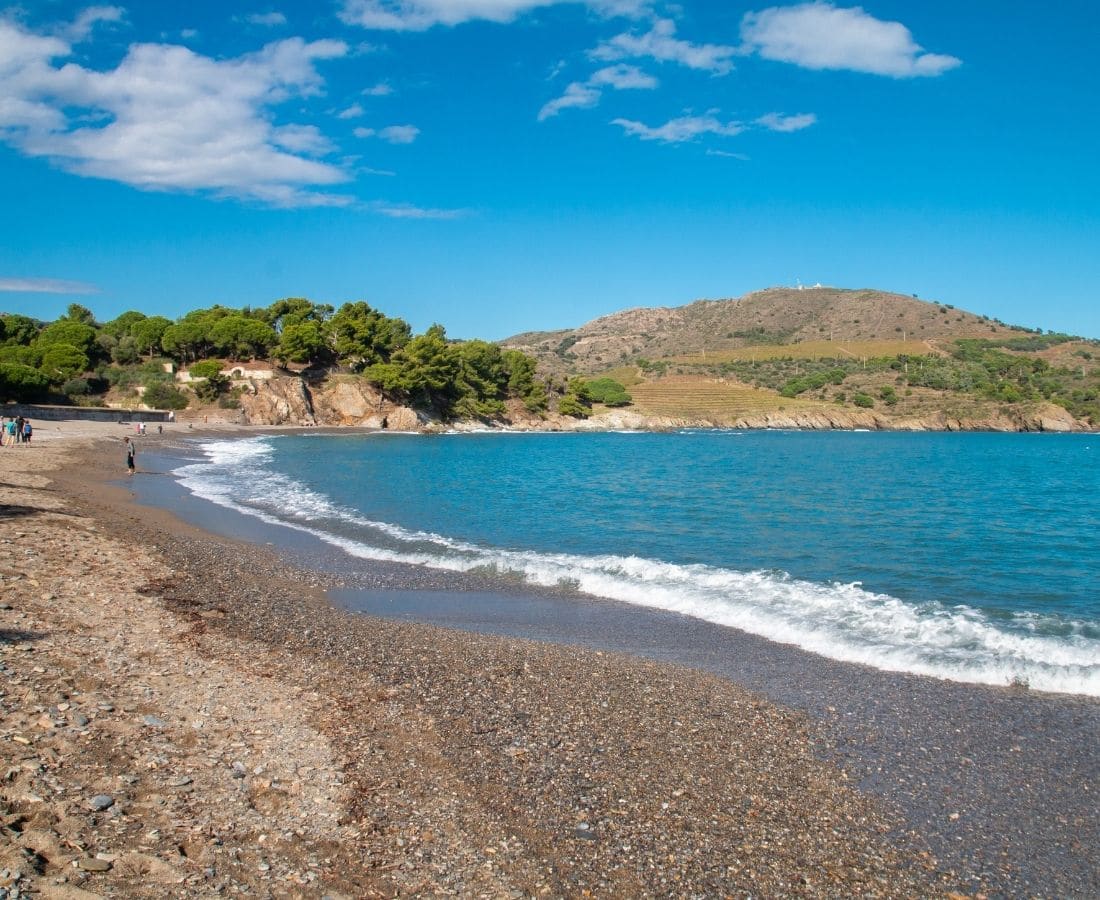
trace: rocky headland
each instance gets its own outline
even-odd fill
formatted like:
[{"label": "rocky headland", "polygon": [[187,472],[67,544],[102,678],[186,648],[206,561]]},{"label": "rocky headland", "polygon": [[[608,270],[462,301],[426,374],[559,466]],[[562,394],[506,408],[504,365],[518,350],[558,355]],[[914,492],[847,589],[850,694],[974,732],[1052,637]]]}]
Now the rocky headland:
[{"label": "rocky headland", "polygon": [[214,417],[256,426],[349,426],[400,431],[437,430],[448,426],[459,429],[504,428],[529,431],[669,430],[688,428],[938,431],[1067,432],[1092,430],[1064,409],[1048,403],[993,409],[978,415],[953,414],[939,410],[923,416],[893,416],[880,411],[848,409],[822,404],[812,408],[786,409],[778,402],[775,408],[750,415],[720,416],[656,416],[627,408],[599,410],[586,419],[550,413],[537,416],[512,403],[505,419],[444,423],[422,411],[394,402],[364,379],[346,375],[312,382],[300,377],[280,377],[252,382],[241,396],[238,416],[218,409]]}]

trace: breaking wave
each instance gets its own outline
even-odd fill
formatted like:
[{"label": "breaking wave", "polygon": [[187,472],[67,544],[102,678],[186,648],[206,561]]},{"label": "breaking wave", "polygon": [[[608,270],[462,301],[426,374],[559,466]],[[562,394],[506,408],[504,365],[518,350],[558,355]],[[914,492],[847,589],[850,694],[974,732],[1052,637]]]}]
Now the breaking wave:
[{"label": "breaking wave", "polygon": [[274,447],[270,437],[201,443],[205,459],[175,470],[182,485],[197,497],[268,523],[308,533],[356,558],[410,564],[442,570],[508,573],[536,586],[569,586],[586,595],[678,613],[795,646],[837,660],[965,682],[999,685],[1024,684],[1039,690],[1100,696],[1100,634],[1095,624],[1062,616],[1018,612],[995,618],[973,607],[932,602],[914,603],[864,589],[860,583],[816,583],[773,571],[740,571],[704,564],[682,564],[625,555],[585,555],[492,547],[371,519],[271,468]]}]

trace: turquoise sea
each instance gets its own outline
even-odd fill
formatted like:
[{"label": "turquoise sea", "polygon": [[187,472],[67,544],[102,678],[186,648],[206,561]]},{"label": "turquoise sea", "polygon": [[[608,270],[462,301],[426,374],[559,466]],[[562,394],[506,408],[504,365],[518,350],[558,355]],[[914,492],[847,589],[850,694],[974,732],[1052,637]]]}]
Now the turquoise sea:
[{"label": "turquoise sea", "polygon": [[443,570],[500,573],[502,583],[565,587],[582,594],[671,611],[785,642],[831,658],[962,681],[995,684],[1026,683],[1035,689],[1100,696],[1100,435],[946,434],[691,431],[679,433],[523,434],[501,432],[428,436],[396,434],[300,434],[200,442],[201,458],[175,471],[184,487],[199,497],[276,525],[312,533],[352,559],[405,562]]}]

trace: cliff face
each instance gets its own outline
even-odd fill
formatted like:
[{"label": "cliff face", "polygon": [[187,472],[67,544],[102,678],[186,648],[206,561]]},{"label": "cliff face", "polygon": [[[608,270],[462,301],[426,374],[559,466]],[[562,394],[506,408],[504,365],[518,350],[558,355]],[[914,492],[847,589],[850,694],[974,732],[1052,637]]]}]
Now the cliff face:
[{"label": "cliff face", "polygon": [[395,404],[385,398],[381,392],[361,379],[336,378],[327,381],[314,391],[314,410],[319,424],[355,426],[403,431],[416,430],[429,422],[428,417],[408,407]]},{"label": "cliff face", "polygon": [[283,377],[253,383],[251,390],[240,397],[240,404],[245,423],[255,425],[288,425],[301,426],[324,425],[358,426],[370,428],[400,430],[417,430],[428,422],[427,418],[408,407],[397,405],[384,398],[380,392],[359,379],[330,379],[316,386],[308,386],[303,379]]},{"label": "cliff face", "polygon": [[239,400],[244,422],[251,425],[284,425],[307,426],[317,424],[310,394],[303,380],[298,378],[276,378],[271,380],[254,382],[250,391],[242,394]]}]

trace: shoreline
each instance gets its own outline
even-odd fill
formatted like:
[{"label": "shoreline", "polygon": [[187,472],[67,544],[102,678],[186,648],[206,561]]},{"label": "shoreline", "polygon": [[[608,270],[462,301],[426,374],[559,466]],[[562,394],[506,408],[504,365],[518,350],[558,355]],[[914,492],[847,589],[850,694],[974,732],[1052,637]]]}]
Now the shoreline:
[{"label": "shoreline", "polygon": [[[836,664],[799,669],[796,651],[744,636],[715,653],[761,645],[748,655],[757,665],[720,676],[602,651],[482,635],[358,616],[334,606],[320,593],[332,580],[289,567],[267,549],[206,535],[167,512],[135,506],[122,479],[118,444],[75,447],[63,467],[52,475],[55,496],[98,528],[125,540],[126,554],[148,555],[157,567],[138,574],[147,584],[132,603],[175,624],[179,651],[229,662],[232,678],[279,696],[309,697],[310,723],[334,760],[332,775],[345,785],[340,855],[359,896],[405,891],[571,896],[584,891],[623,896],[734,892],[819,895],[931,896],[957,890],[1084,895],[1097,889],[1095,810],[1074,808],[1069,795],[1096,781],[1096,751],[1074,740],[1094,733],[1098,704],[934,682]],[[939,828],[945,846],[959,845],[957,857],[933,863],[899,791],[884,788],[908,783],[917,801],[944,785],[958,809]],[[982,787],[1009,795],[984,809],[965,793],[991,771],[996,777]],[[265,725],[279,730],[292,711],[281,709]],[[816,702],[797,700],[811,675]],[[53,607],[37,604],[23,613],[48,618]],[[968,722],[963,738],[933,744]],[[1018,730],[1011,748],[989,743]],[[892,746],[881,736],[904,725]],[[249,791],[267,777],[246,774]],[[877,708],[852,703],[876,694]],[[174,437],[228,432],[205,428]],[[246,670],[263,658],[265,675]],[[865,751],[879,739],[879,757]]]},{"label": "shoreline", "polygon": [[[1096,860],[1064,853],[1063,848],[1097,831],[1098,819],[1085,787],[1100,775],[1100,754],[1091,735],[1100,732],[1100,700],[1092,697],[958,682],[836,661],[764,638],[676,614],[592,598],[559,595],[551,590],[501,585],[491,580],[394,564],[370,563],[366,586],[337,566],[331,570],[345,587],[329,594],[353,608],[367,597],[367,613],[407,621],[620,653],[709,672],[810,718],[817,755],[837,764],[859,785],[901,815],[907,828],[924,836],[935,855],[965,877],[970,889],[981,890],[990,878],[1018,893],[1076,869],[1075,878],[1100,886]],[[255,520],[198,500],[209,515],[251,528]],[[283,528],[265,527],[249,539],[280,545]],[[519,595],[535,610],[527,618],[507,602]],[[1072,828],[1050,821],[1047,803],[1059,809]],[[318,542],[320,553],[332,550]]]},{"label": "shoreline", "polygon": [[[625,431],[659,434],[686,430],[911,433],[958,433],[1100,435],[1100,427],[1090,427],[1085,423],[1032,412],[1030,419],[1023,410],[1014,418],[949,416],[944,410],[928,416],[891,418],[878,412],[790,411],[778,406],[773,410],[754,417],[730,420],[675,418],[606,408],[584,419],[558,416],[546,419],[484,422],[476,420],[437,421],[423,419],[414,430],[395,429],[392,433],[423,434],[506,433],[597,433]],[[212,422],[208,413],[181,414],[170,424],[171,434],[186,427],[185,435],[223,435],[229,433],[294,433],[304,431],[316,433],[384,433],[389,430],[370,423],[374,420],[318,421],[312,412],[305,416],[283,415],[280,421],[217,410]],[[35,404],[23,404],[18,406],[45,431],[64,426],[82,433],[90,427],[117,432],[122,436],[135,423],[128,418],[134,411],[118,409],[119,422],[64,417],[66,412],[79,416],[79,408],[47,407],[49,414],[35,418]],[[142,437],[161,436],[150,433]]]}]

